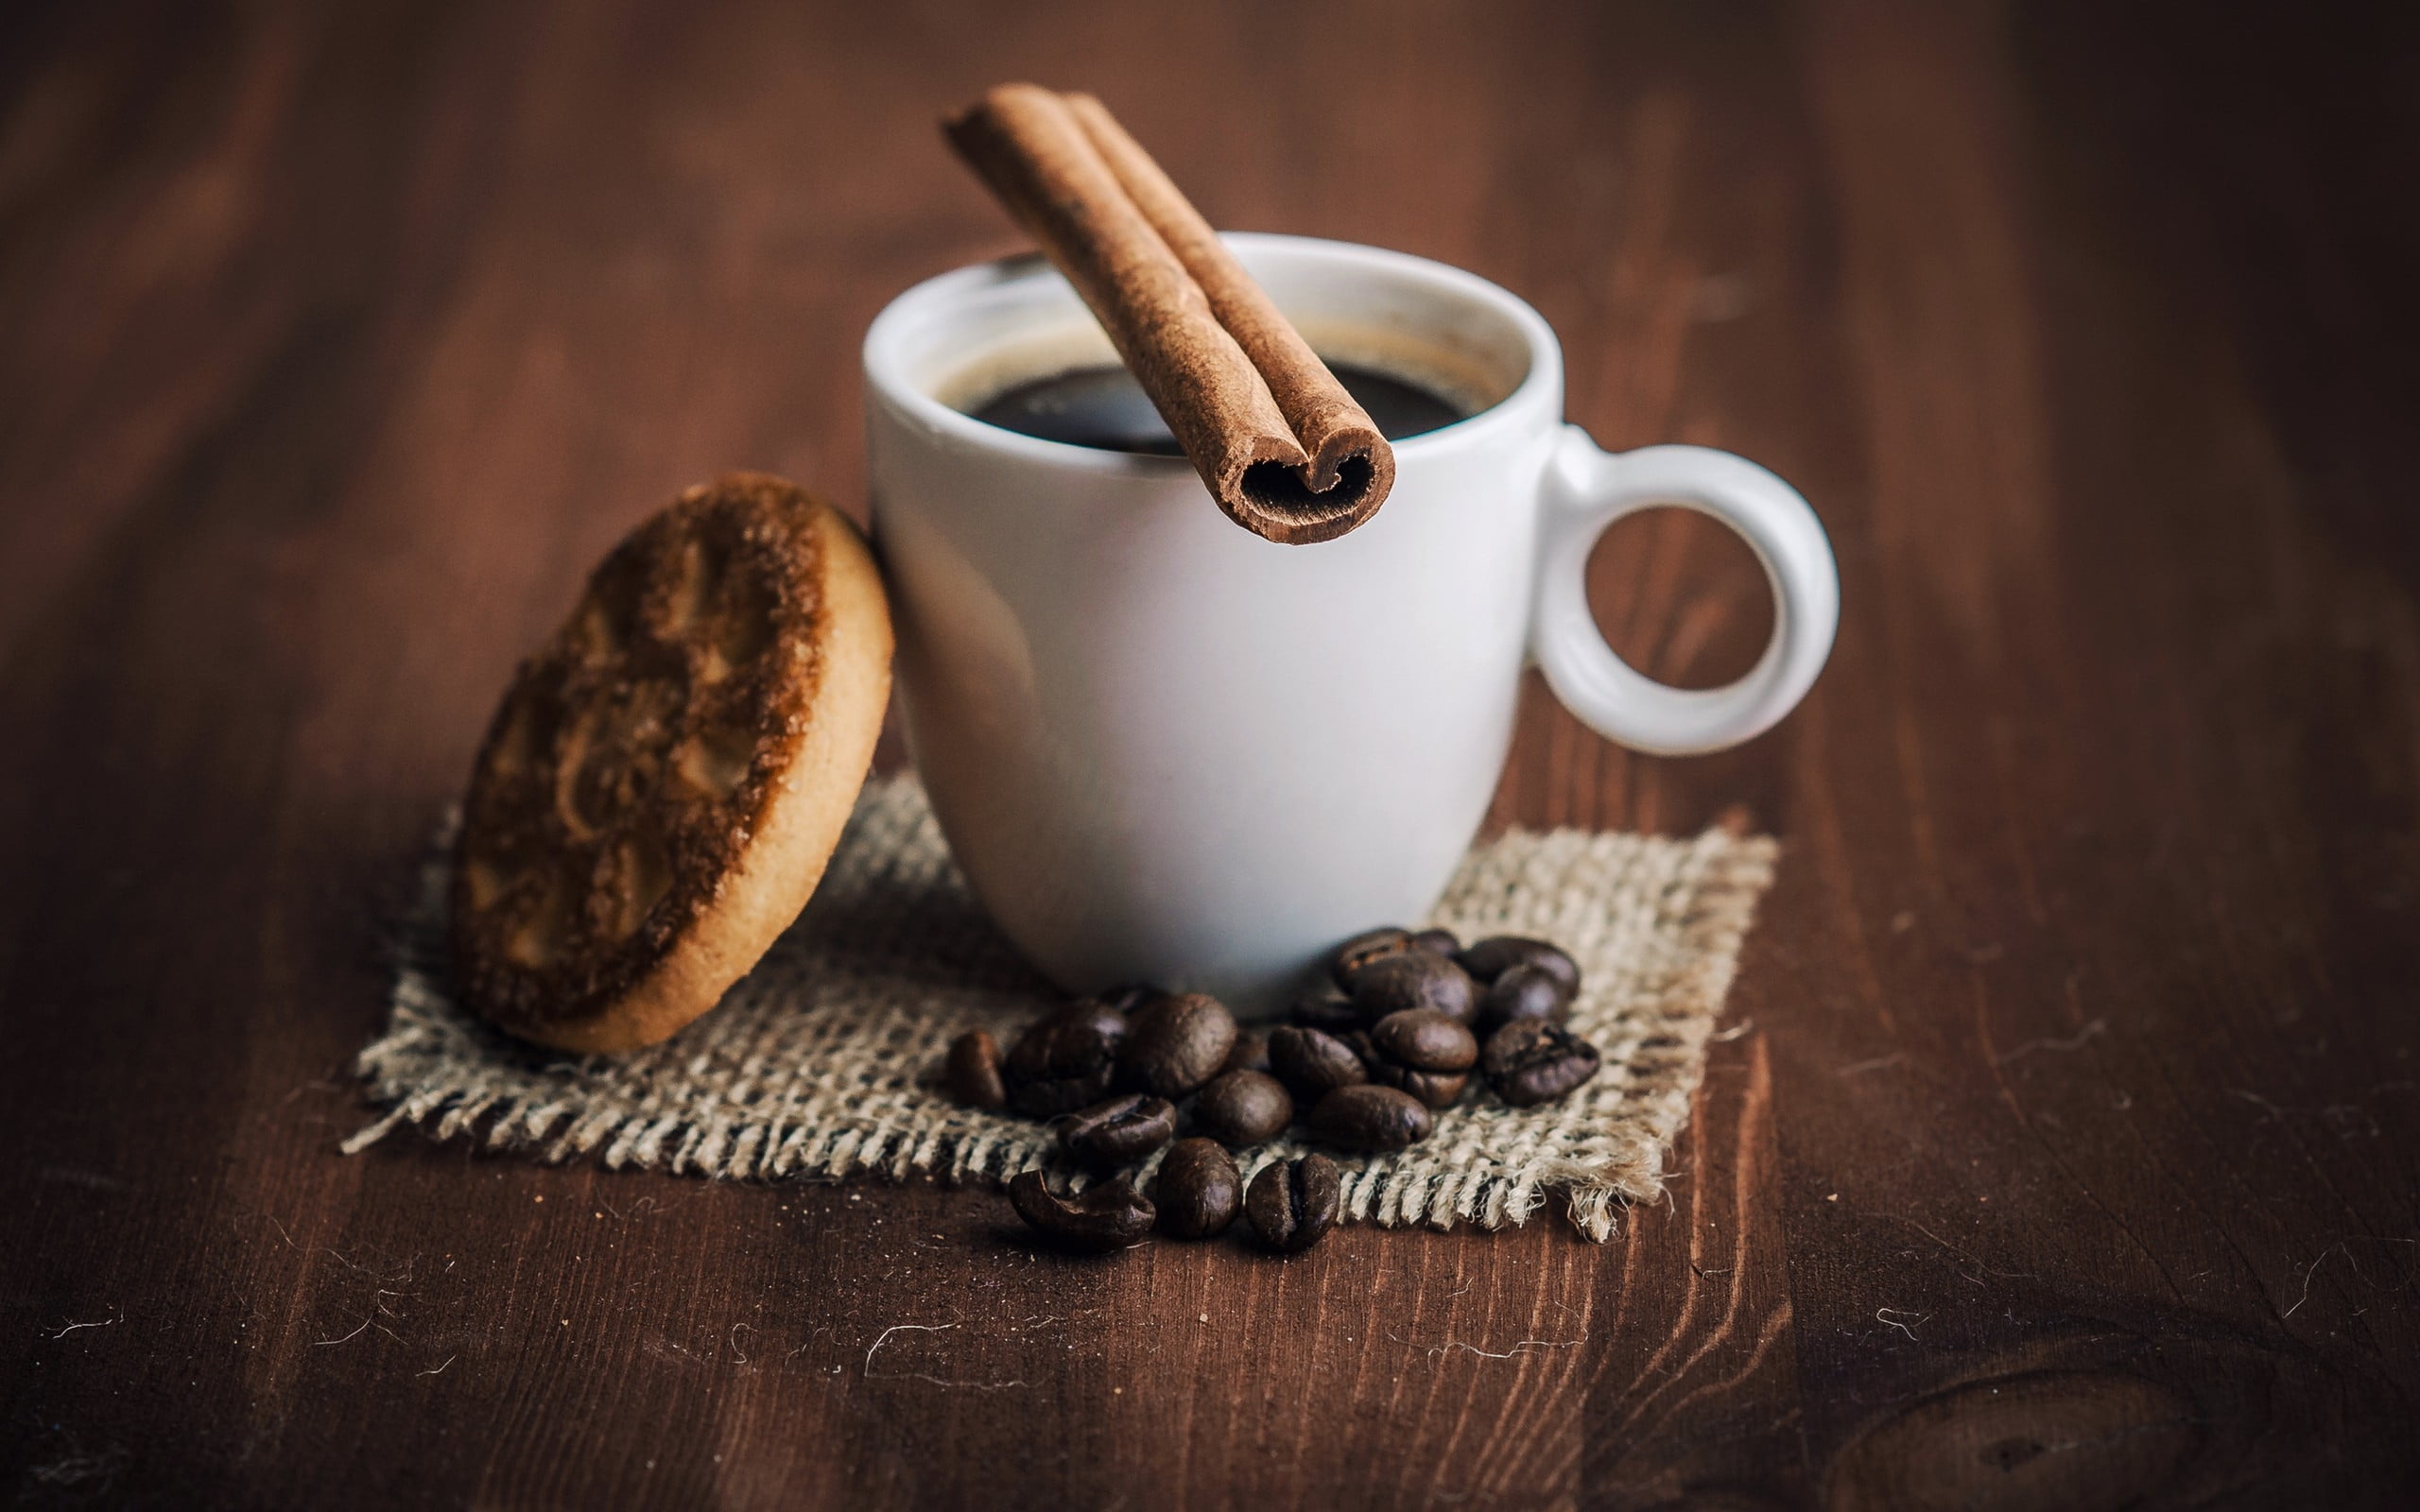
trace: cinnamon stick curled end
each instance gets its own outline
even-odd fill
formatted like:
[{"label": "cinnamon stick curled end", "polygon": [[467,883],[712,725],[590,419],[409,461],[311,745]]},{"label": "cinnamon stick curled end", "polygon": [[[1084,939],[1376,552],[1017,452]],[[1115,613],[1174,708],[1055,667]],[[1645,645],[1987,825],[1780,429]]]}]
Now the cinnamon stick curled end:
[{"label": "cinnamon stick curled end", "polygon": [[1205,479],[1214,497],[1231,517],[1255,533],[1281,543],[1301,544],[1328,541],[1350,531],[1373,517],[1391,490],[1394,470],[1392,448],[1375,427],[1364,421],[1360,426],[1334,430],[1322,449],[1303,462],[1282,455],[1246,463],[1232,478]]},{"label": "cinnamon stick curled end", "polygon": [[1391,490],[1395,469],[1392,448],[1368,416],[1151,158],[1094,97],[1009,83],[944,123],[946,138],[1041,246],[1086,302],[1227,515],[1260,536],[1285,543],[1322,542],[1348,532],[1374,515]]}]

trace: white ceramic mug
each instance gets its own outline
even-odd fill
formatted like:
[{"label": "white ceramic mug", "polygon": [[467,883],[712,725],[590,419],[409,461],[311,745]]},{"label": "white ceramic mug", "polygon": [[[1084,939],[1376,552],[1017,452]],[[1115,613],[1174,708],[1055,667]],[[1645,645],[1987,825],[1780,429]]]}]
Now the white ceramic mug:
[{"label": "white ceramic mug", "polygon": [[[1564,419],[1560,346],[1540,315],[1505,290],[1448,266],[1362,246],[1240,233],[1229,245],[1323,355],[1410,378],[1470,410],[1461,422],[1397,442],[1393,490],[1373,521],[1334,542],[1286,547],[1246,533],[1219,511],[1186,461],[1078,447],[1009,432],[962,413],[1015,383],[1116,359],[1104,335],[1057,272],[1031,257],[964,268],[908,289],[875,319],[864,346],[873,527],[892,602],[909,746],[953,850],[982,902],[1031,962],[1074,992],[1134,979],[1214,993],[1264,1011],[1322,952],[1362,928],[1419,919],[1433,903],[1482,819],[1510,746],[1524,658],[1533,656],[1565,707],[1610,740],[1657,754],[1710,752],[1762,732],[1798,703],[1825,662],[1837,622],[1837,572],[1824,530],[1801,496],[1767,470],[1724,452],[1671,445],[1609,455]],[[1660,504],[1698,508],[1737,529],[1763,562],[1778,605],[1772,640],[1753,671],[1730,688],[1686,692],[1653,682],[1623,664],[1602,640],[1584,599],[1583,568],[1599,533],[1627,512]]]}]

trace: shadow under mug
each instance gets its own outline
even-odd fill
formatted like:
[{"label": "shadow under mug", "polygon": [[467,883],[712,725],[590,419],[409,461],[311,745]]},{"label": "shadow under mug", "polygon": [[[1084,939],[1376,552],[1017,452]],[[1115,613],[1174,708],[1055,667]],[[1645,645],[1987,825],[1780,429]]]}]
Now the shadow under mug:
[{"label": "shadow under mug", "polygon": [[[1218,510],[1187,462],[1046,441],[981,422],[961,412],[1017,382],[1118,359],[1065,281],[1031,256],[960,269],[911,287],[875,318],[864,344],[873,525],[898,630],[898,670],[910,747],[943,831],[975,892],[1012,942],[1059,985],[1078,993],[1130,980],[1216,993],[1246,1012],[1267,1012],[1326,949],[1369,926],[1417,921],[1436,901],[1483,817],[1512,738],[1520,673],[1532,656],[1566,708],[1611,741],[1670,756],[1720,749],[1762,732],[1798,703],[1825,662],[1837,626],[1837,570],[1823,528],[1801,496],[1770,472],[1730,454],[1680,445],[1607,455],[1564,419],[1560,345],[1539,314],[1502,288],[1450,266],[1366,246],[1238,233],[1228,244],[1324,357],[1409,378],[1470,412],[1462,421],[1396,442],[1397,481],[1374,519],[1321,545],[1280,546],[1244,531]],[[1667,504],[1699,509],[1738,531],[1762,562],[1777,602],[1773,636],[1754,670],[1726,689],[1674,690],[1628,668],[1604,643],[1585,602],[1584,567],[1599,534],[1626,512]]]}]

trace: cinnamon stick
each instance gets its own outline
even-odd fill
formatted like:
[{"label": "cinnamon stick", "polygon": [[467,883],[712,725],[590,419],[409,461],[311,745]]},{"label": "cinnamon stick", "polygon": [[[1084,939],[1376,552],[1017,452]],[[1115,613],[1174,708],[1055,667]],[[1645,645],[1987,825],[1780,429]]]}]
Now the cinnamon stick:
[{"label": "cinnamon stick", "polygon": [[1225,512],[1249,530],[1281,543],[1308,543],[1340,537],[1373,516],[1392,488],[1392,451],[1375,425],[1151,158],[1092,95],[1057,94],[1028,83],[998,86],[943,126],[950,143],[1037,241],[1086,302]]}]

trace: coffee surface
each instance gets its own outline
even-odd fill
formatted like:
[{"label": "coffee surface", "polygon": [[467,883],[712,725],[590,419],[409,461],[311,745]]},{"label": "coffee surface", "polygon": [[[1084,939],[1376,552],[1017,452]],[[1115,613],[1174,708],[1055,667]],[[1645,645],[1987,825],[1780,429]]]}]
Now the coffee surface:
[{"label": "coffee surface", "polygon": [[[1149,397],[1122,365],[1073,369],[1015,386],[968,411],[974,418],[1024,435],[1098,449],[1167,456],[1181,455],[1183,451]],[[1466,411],[1413,383],[1374,369],[1331,362],[1330,369],[1389,440],[1401,440],[1465,419]]]}]

